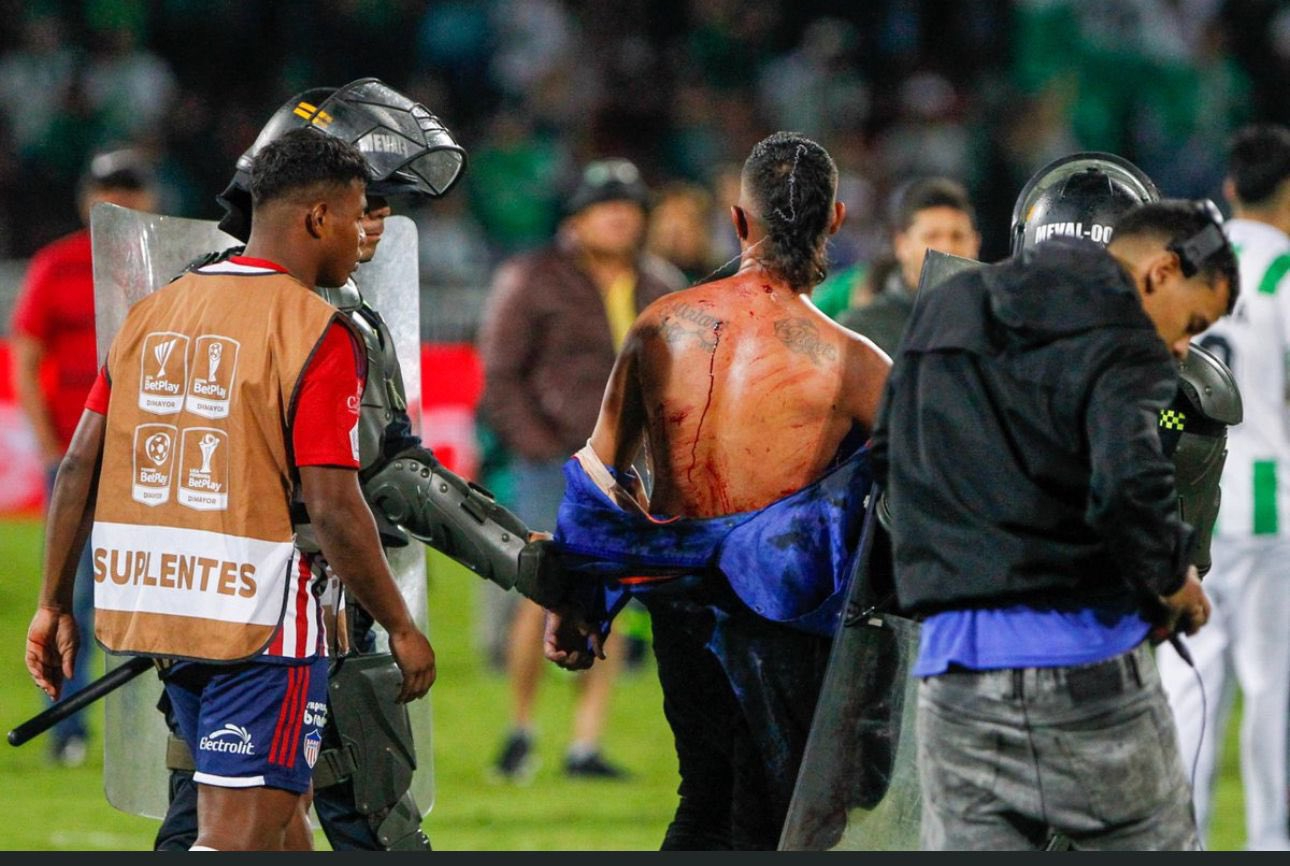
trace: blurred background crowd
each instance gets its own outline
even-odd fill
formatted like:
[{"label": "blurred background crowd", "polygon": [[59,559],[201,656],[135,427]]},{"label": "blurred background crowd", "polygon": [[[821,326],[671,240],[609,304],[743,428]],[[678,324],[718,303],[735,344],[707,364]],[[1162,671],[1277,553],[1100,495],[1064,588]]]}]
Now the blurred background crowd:
[{"label": "blurred background crowd", "polygon": [[[162,213],[217,219],[215,196],[269,114],[294,92],[371,75],[382,79],[436,110],[470,152],[470,167],[460,190],[417,216],[422,236],[423,337],[431,342],[472,339],[491,271],[502,258],[550,239],[570,175],[588,159],[613,155],[632,159],[665,205],[655,210],[649,245],[697,280],[736,253],[724,210],[737,192],[737,166],[752,144],[774,129],[798,129],[822,142],[837,159],[851,219],[831,249],[835,269],[877,257],[886,241],[885,201],[902,180],[927,174],[961,180],[976,206],[985,261],[1006,255],[1008,216],[1017,191],[1034,169],[1077,148],[1111,150],[1136,162],[1171,196],[1218,196],[1224,137],[1249,118],[1290,121],[1283,85],[1290,73],[1290,5],[1278,0],[893,0],[859,3],[837,0],[278,0],[269,3],[195,0],[0,0],[0,259],[18,260],[78,226],[74,187],[93,151],[128,144],[144,149],[158,165]],[[0,273],[0,305],[15,289],[12,268]]]},{"label": "blurred background crowd", "polygon": [[[214,220],[223,214],[215,198],[269,116],[295,93],[372,76],[434,110],[469,153],[466,176],[450,195],[412,211],[419,235],[424,428],[440,460],[491,487],[508,506],[526,489],[554,492],[546,512],[517,509],[531,527],[552,529],[564,458],[587,436],[621,334],[603,322],[603,367],[572,440],[536,456],[506,437],[505,417],[476,418],[488,355],[515,349],[524,325],[490,342],[483,318],[499,266],[569,233],[570,196],[594,161],[622,157],[636,166],[618,189],[601,185],[582,205],[626,199],[640,205],[647,251],[671,264],[659,292],[721,272],[739,253],[727,210],[738,198],[740,165],[754,144],[776,129],[800,131],[824,145],[837,162],[848,220],[829,245],[831,280],[813,293],[821,309],[890,350],[903,325],[927,246],[991,262],[1007,256],[1012,205],[1025,180],[1051,160],[1078,150],[1106,150],[1128,158],[1153,178],[1165,196],[1221,200],[1227,141],[1234,129],[1253,120],[1290,124],[1290,0],[470,0],[0,0],[0,450],[0,506],[39,503],[5,491],[41,489],[65,442],[50,447],[42,465],[7,382],[45,355],[23,353],[22,305],[15,303],[32,255],[81,227],[78,199],[89,179],[110,187],[124,178],[89,167],[94,154],[126,148],[148,164],[147,192],[159,213]],[[514,615],[514,599],[482,587],[477,642],[495,669],[507,668],[514,690],[512,713],[487,734],[502,740],[493,768],[511,781],[531,776],[541,618]],[[613,669],[600,665],[604,681],[584,687],[564,768],[571,775],[624,778],[626,772],[598,755]],[[80,237],[82,299],[72,304],[70,289],[50,289],[42,310],[50,321],[83,313],[80,332],[92,332],[88,239]],[[650,623],[630,610],[621,627],[628,664],[642,659]],[[561,322],[571,352],[586,354],[589,326],[581,311]],[[516,483],[538,456],[548,462],[544,483]],[[633,239],[620,264],[646,285]],[[568,359],[554,358],[551,380],[569,388]],[[585,251],[600,242],[589,228],[577,233]],[[67,400],[73,424],[84,398],[74,393]],[[80,754],[54,753],[65,764],[86,759]],[[569,279],[547,292],[569,296]],[[509,366],[531,374],[527,359]]]}]

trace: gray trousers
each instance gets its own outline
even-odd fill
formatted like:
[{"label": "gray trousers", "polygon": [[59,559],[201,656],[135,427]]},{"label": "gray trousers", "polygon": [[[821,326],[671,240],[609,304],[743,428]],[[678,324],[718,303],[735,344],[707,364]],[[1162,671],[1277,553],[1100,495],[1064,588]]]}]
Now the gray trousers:
[{"label": "gray trousers", "polygon": [[1052,831],[1063,833],[1077,849],[1132,850],[1194,850],[1199,848],[1188,783],[1178,751],[1176,729],[1149,649],[1146,644],[1102,663],[1058,668],[1029,668],[978,672],[958,671],[923,679],[918,690],[918,762],[923,805],[920,845],[926,850],[1021,850],[1043,848]]}]

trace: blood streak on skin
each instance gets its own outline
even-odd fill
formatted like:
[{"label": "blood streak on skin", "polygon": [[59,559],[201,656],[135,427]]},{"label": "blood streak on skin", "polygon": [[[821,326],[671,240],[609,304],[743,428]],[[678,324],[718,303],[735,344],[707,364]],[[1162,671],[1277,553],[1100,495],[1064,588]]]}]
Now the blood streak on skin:
[{"label": "blood streak on skin", "polygon": [[719,510],[723,513],[733,513],[734,509],[730,500],[728,487],[714,460],[710,456],[705,462],[705,467],[713,485],[712,492],[720,506]]},{"label": "blood streak on skin", "polygon": [[693,488],[694,482],[692,476],[698,462],[697,450],[702,433],[703,424],[711,404],[715,385],[715,359],[720,340],[721,322],[719,322],[713,327],[714,345],[710,355],[709,376],[709,388],[704,407],[695,432],[691,452],[691,463],[686,472],[687,480]]}]

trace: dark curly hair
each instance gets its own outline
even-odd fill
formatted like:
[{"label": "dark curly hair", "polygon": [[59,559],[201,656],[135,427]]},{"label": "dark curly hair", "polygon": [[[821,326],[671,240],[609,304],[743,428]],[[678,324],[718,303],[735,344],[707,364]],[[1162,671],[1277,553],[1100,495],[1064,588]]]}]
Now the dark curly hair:
[{"label": "dark curly hair", "polygon": [[835,162],[822,146],[798,133],[780,131],[764,139],[755,146],[743,166],[742,179],[745,190],[752,196],[767,232],[766,248],[759,256],[767,268],[779,274],[795,287],[812,287],[827,274],[826,232],[832,219],[838,176]]},{"label": "dark curly hair", "polygon": [[360,151],[353,145],[309,127],[304,127],[289,132],[264,147],[255,157],[251,171],[251,191],[253,207],[300,192],[321,184],[345,185],[355,180],[367,181],[369,177],[366,162]]}]

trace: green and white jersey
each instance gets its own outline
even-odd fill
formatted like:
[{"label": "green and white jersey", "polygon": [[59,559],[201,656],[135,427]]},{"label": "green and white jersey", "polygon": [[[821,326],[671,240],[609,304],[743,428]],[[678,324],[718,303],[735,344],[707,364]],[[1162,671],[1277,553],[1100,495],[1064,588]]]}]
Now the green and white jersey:
[{"label": "green and white jersey", "polygon": [[1273,536],[1290,531],[1290,394],[1287,390],[1287,366],[1290,361],[1290,237],[1264,222],[1233,218],[1224,226],[1239,259],[1240,295],[1232,315],[1222,318],[1199,337],[1198,342],[1225,363],[1234,374],[1243,402],[1243,422],[1228,430],[1228,454],[1222,477],[1222,501],[1215,533],[1224,537]]}]

